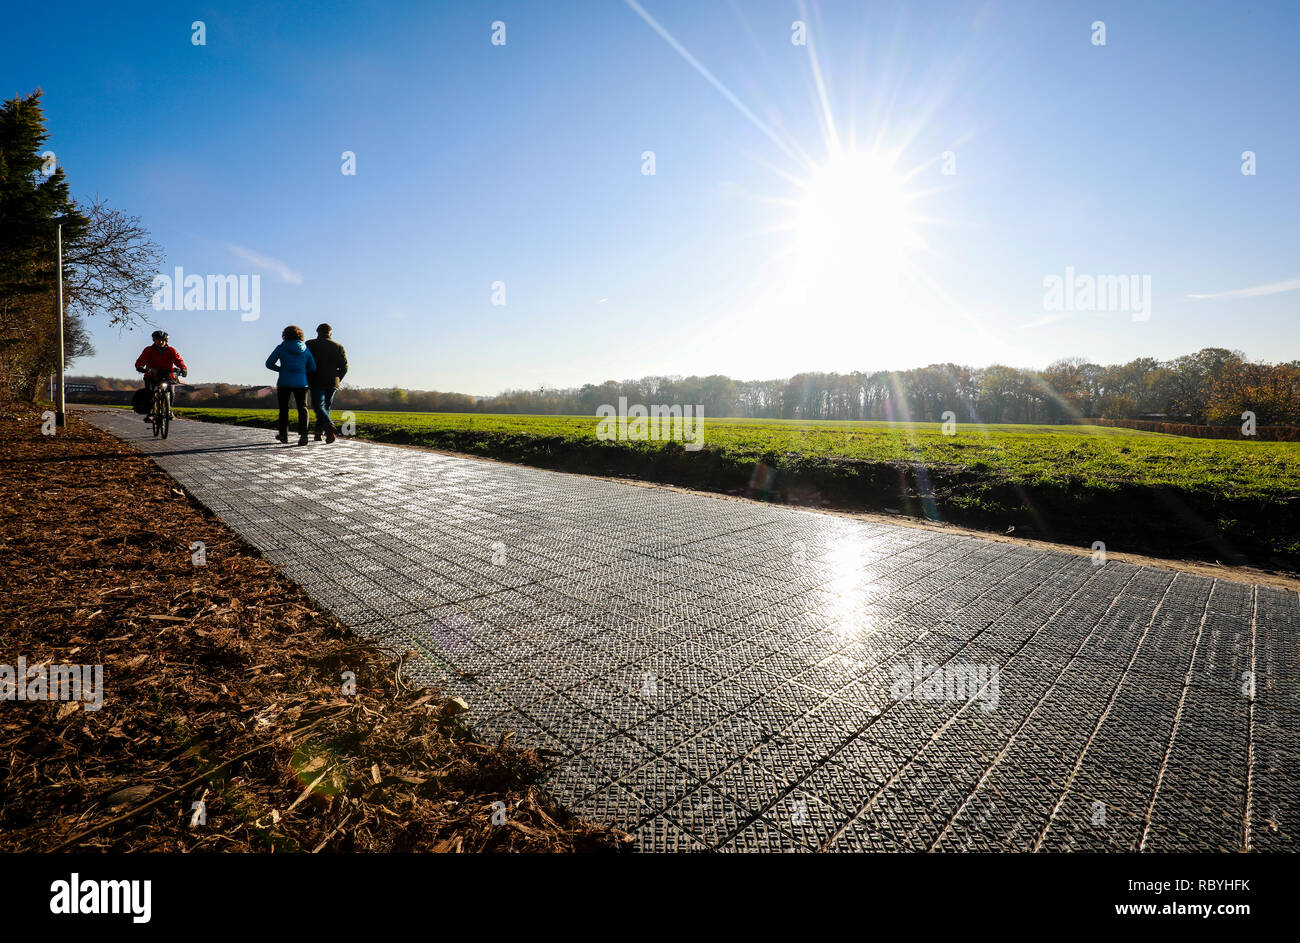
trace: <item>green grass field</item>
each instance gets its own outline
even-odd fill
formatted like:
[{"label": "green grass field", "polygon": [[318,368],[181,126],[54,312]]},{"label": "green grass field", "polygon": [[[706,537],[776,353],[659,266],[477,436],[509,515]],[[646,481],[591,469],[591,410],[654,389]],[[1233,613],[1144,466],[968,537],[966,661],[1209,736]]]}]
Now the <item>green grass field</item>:
[{"label": "green grass field", "polygon": [[[938,423],[818,422],[705,418],[702,450],[688,453],[679,443],[598,441],[595,417],[356,412],[355,431],[362,438],[430,447],[573,471],[626,476],[822,506],[888,509],[989,528],[1017,525],[1017,532],[1086,545],[1099,539],[1114,549],[1219,559],[1243,558],[1295,569],[1300,561],[1300,534],[1295,507],[1300,490],[1300,443],[1200,439],[1082,425],[977,425],[959,422],[956,435],[944,435]],[[273,428],[275,410],[178,409],[187,418]]]}]

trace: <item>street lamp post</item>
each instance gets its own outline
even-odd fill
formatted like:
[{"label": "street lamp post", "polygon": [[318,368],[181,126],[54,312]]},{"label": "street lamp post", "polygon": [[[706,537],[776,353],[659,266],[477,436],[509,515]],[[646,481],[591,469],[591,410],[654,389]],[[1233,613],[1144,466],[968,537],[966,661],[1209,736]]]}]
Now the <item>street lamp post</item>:
[{"label": "street lamp post", "polygon": [[61,230],[62,226],[60,221],[57,230],[58,303],[57,319],[58,323],[58,351],[59,365],[55,400],[56,412],[56,427],[62,427],[66,425],[65,408],[65,386],[63,289],[62,282]]}]

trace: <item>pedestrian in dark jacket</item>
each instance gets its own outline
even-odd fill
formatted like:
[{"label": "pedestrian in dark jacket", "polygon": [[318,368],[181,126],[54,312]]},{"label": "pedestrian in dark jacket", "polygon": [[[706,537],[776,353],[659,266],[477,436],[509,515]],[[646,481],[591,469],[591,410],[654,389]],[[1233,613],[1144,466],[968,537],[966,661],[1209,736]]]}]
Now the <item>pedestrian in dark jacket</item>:
[{"label": "pedestrian in dark jacket", "polygon": [[335,394],[348,369],[346,352],[343,346],[332,339],[332,327],[327,323],[321,323],[317,329],[317,337],[305,343],[315,360],[317,369],[308,376],[312,406],[316,416],[315,439],[319,442],[323,431],[327,444],[336,440],[337,429],[332,422],[330,411]]},{"label": "pedestrian in dark jacket", "polygon": [[271,353],[266,362],[267,368],[278,372],[277,391],[279,412],[277,440],[284,443],[288,442],[288,405],[291,395],[295,401],[298,417],[299,445],[307,445],[307,412],[305,402],[308,385],[307,374],[316,371],[316,365],[312,354],[304,342],[304,331],[299,327],[291,325],[285,328],[282,334],[283,341]]}]

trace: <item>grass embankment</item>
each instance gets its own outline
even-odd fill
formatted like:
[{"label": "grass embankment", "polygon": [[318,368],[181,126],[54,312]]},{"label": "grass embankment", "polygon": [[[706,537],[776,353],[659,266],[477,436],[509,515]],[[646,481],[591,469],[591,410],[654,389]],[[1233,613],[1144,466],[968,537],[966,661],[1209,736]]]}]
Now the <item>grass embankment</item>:
[{"label": "grass embankment", "polygon": [[[362,412],[355,415],[356,435],[376,441],[416,445],[570,471],[637,478],[805,505],[867,510],[888,510],[997,531],[1014,525],[1017,534],[1085,546],[1101,540],[1111,550],[1259,565],[1300,571],[1300,443],[1192,439],[1123,429],[1076,425],[1043,426],[959,424],[956,435],[944,435],[939,424],[706,419],[703,449],[688,453],[679,443],[599,441],[595,436],[596,418],[580,417]],[[182,409],[187,418],[274,428],[274,410]]]},{"label": "grass embankment", "polygon": [[[74,701],[0,701],[0,851],[573,851],[622,847],[622,833],[570,819],[534,789],[543,760],[509,742],[479,744],[459,722],[464,704],[406,684],[389,656],[354,636],[133,448],[75,418],[55,436],[41,436],[38,412],[0,402],[0,487],[10,511],[0,518],[0,665],[102,665],[102,707],[93,711]],[[204,565],[195,565],[192,544],[205,543]],[[355,693],[345,689],[344,671],[355,673]]]}]

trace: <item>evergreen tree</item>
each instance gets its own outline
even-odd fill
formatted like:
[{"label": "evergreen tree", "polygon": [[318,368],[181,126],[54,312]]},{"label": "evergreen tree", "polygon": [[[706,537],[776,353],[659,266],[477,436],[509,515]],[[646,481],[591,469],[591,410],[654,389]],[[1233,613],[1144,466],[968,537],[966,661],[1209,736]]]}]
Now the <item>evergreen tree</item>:
[{"label": "evergreen tree", "polygon": [[[0,106],[0,368],[13,391],[30,399],[57,365],[57,325],[56,226],[62,221],[65,246],[74,243],[85,233],[88,221],[75,207],[63,169],[47,156],[46,143],[48,137],[39,89],[27,96],[13,98]],[[69,314],[65,318],[65,342],[70,353],[83,353],[90,347],[79,317]]]},{"label": "evergreen tree", "polygon": [[0,381],[25,398],[35,398],[58,363],[56,230],[62,224],[64,279],[64,350],[67,363],[93,352],[81,315],[104,314],[113,326],[130,328],[149,321],[141,312],[151,293],[152,281],[164,259],[139,221],[95,199],[83,208],[72,198],[64,172],[46,146],[48,138],[39,90],[26,96],[13,98],[0,106],[0,375]]}]

